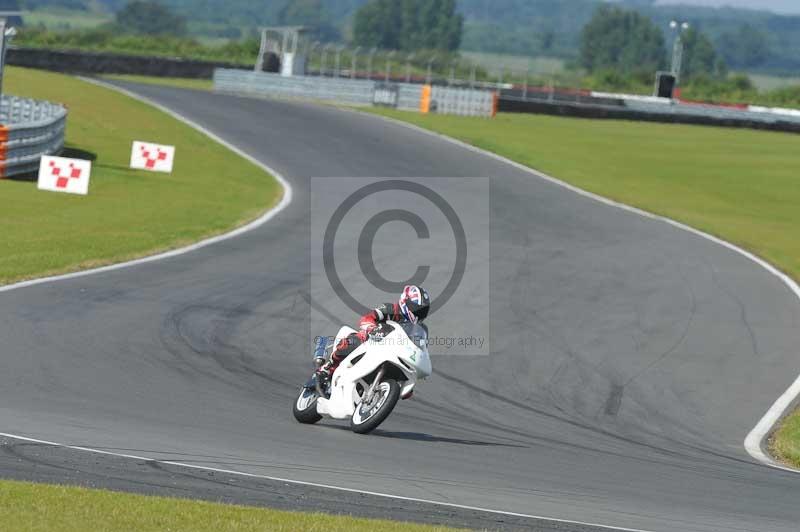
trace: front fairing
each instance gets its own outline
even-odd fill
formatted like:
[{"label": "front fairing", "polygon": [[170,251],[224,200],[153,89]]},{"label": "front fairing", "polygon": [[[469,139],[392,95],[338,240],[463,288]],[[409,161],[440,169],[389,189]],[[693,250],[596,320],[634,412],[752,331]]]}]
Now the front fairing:
[{"label": "front fairing", "polygon": [[415,370],[417,379],[424,379],[430,376],[432,372],[432,365],[428,349],[428,332],[426,328],[421,325],[413,323],[405,323],[401,324],[397,324],[403,331],[406,339],[398,347],[398,357],[411,366]]}]

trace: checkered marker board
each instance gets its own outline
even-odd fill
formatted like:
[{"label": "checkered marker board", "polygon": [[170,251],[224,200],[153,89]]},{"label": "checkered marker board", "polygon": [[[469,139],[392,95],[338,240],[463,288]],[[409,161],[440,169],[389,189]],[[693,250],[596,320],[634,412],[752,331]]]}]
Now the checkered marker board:
[{"label": "checkered marker board", "polygon": [[38,178],[38,189],[43,190],[84,195],[88,194],[91,169],[91,161],[50,156],[43,156],[41,160]]},{"label": "checkered marker board", "polygon": [[131,168],[160,172],[172,173],[175,154],[175,147],[155,144],[138,141],[135,141],[132,147],[131,160],[130,164]]}]

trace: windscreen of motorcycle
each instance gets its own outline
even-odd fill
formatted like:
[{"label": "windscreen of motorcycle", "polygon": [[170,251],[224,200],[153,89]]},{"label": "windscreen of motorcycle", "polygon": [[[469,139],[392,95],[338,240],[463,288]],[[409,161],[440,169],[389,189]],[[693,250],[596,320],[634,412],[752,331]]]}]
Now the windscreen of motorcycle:
[{"label": "windscreen of motorcycle", "polygon": [[400,325],[414,346],[409,346],[413,352],[407,359],[415,366],[419,378],[424,378],[430,375],[432,371],[432,367],[428,351],[428,332],[426,328],[418,324],[409,322],[405,322]]}]

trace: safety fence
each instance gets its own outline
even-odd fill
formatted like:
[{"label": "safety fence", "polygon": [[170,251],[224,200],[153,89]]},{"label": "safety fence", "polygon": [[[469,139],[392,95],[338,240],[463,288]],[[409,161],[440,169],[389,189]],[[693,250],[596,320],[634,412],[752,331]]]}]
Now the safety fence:
[{"label": "safety fence", "polygon": [[383,106],[401,109],[435,113],[491,117],[496,113],[496,92],[475,89],[442,87],[407,83],[398,83],[384,81],[304,76],[282,76],[278,74],[228,69],[217,69],[214,74],[214,90],[222,93],[252,95],[277,98],[290,98],[325,101],[342,104]]},{"label": "safety fence", "polygon": [[36,171],[42,156],[58,154],[63,148],[67,116],[67,109],[62,105],[49,102],[3,95],[0,101],[0,160],[0,178]]}]

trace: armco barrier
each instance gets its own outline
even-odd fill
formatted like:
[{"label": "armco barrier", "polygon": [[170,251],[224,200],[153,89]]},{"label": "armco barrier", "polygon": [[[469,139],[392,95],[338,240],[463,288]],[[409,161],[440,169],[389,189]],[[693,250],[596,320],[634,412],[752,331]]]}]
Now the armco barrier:
[{"label": "armco barrier", "polygon": [[63,149],[67,115],[67,109],[59,104],[3,95],[0,104],[0,172],[0,178],[36,171],[42,156],[57,154]]},{"label": "armco barrier", "polygon": [[286,77],[274,74],[240,70],[217,69],[214,74],[214,90],[223,93],[253,95],[266,97],[317,100],[354,105],[376,105],[396,107],[400,109],[474,116],[493,116],[496,111],[496,93],[483,90],[437,87],[415,84],[344,78],[311,76],[298,76]]},{"label": "armco barrier", "polygon": [[800,115],[788,114],[780,114],[750,110],[746,106],[739,108],[699,104],[691,104],[667,101],[667,103],[641,100],[625,100],[625,107],[630,110],[655,115],[663,115],[671,117],[677,121],[684,119],[702,119],[712,123],[716,122],[724,124],[742,124],[749,127],[795,131],[800,130]]},{"label": "armco barrier", "polygon": [[725,108],[705,105],[686,104],[670,101],[654,101],[647,99],[619,99],[609,106],[607,97],[604,103],[593,103],[589,98],[582,98],[580,103],[575,102],[541,99],[501,99],[500,108],[502,112],[543,114],[598,119],[611,119],[714,126],[721,127],[758,129],[800,133],[800,117],[782,114]]}]

